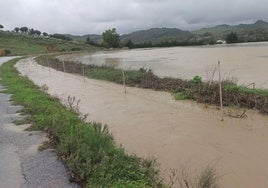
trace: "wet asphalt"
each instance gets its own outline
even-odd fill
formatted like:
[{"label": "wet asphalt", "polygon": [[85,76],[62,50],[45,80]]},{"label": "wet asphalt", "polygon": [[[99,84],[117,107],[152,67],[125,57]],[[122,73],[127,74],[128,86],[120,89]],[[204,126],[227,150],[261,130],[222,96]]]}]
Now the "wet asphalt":
[{"label": "wet asphalt", "polygon": [[[69,176],[68,171],[63,164],[58,158],[54,150],[50,149],[42,151],[38,151],[38,147],[47,139],[45,133],[38,131],[24,131],[30,125],[24,125],[16,126],[11,122],[24,118],[16,112],[23,107],[18,106],[14,106],[10,100],[11,95],[2,93],[0,93],[0,188],[75,188],[80,187],[76,184],[69,182]],[[0,60],[0,65],[12,58],[1,57]],[[0,85],[0,92],[4,90],[4,87]]]}]

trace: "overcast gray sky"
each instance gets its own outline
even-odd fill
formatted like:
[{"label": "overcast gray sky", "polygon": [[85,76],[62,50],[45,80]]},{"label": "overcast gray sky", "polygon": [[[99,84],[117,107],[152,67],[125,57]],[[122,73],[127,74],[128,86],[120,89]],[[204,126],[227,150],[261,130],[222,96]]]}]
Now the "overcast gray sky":
[{"label": "overcast gray sky", "polygon": [[50,33],[90,34],[95,33],[100,34],[106,29],[115,27],[119,33],[128,33],[135,30],[146,29],[154,27],[173,27],[187,30],[191,30],[203,27],[226,23],[227,24],[248,23],[252,23],[260,19],[268,21],[268,0],[0,0],[0,24],[4,25],[6,29],[12,30],[16,27],[26,26]]}]

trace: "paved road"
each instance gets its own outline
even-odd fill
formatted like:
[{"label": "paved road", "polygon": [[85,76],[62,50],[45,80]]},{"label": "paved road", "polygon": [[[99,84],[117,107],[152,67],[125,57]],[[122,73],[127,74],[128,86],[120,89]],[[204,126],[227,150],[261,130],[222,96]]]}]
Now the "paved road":
[{"label": "paved road", "polygon": [[[16,113],[22,107],[11,105],[10,99],[10,95],[0,93],[0,188],[71,188],[80,187],[75,184],[71,184],[68,179],[68,172],[62,163],[58,160],[54,150],[46,150],[39,153],[38,148],[42,142],[46,140],[46,137],[44,133],[38,131],[30,132],[24,130],[28,125],[17,126],[12,124],[13,120],[21,119],[23,117]],[[0,60],[0,65],[12,58],[3,57]],[[0,84],[0,92],[4,89]]]}]

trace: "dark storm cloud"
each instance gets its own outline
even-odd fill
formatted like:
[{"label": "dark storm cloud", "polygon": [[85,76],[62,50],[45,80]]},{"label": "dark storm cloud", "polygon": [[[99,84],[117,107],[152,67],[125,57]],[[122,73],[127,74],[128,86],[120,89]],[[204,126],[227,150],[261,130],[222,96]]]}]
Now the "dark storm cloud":
[{"label": "dark storm cloud", "polygon": [[0,1],[0,23],[10,30],[17,26],[26,26],[30,27],[51,33],[68,33],[77,34],[100,33],[106,29],[116,27],[120,33],[125,33],[139,29],[145,29],[153,27],[173,27],[185,29],[193,29],[225,23],[229,24],[246,23],[251,23],[259,19],[268,20],[268,0],[186,0],[97,0],[10,0],[8,1]]}]

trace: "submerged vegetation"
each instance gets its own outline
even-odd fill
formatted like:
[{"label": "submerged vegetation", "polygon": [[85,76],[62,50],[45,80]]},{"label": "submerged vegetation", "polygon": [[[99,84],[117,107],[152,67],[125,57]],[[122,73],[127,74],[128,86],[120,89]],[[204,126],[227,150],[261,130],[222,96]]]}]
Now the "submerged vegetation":
[{"label": "submerged vegetation", "polygon": [[178,185],[175,187],[184,188],[219,188],[218,182],[218,178],[219,178],[216,171],[213,167],[209,166],[208,166],[202,171],[201,171],[199,175],[195,176],[191,173],[188,172],[189,169],[182,169],[180,173],[177,169],[171,169],[170,181],[169,186],[174,187],[174,185]]},{"label": "submerged vegetation", "polygon": [[[129,86],[133,86],[141,88],[148,88],[158,90],[166,91],[174,93],[176,99],[191,99],[203,103],[219,105],[219,86],[217,82],[204,82],[200,76],[196,76],[191,80],[187,80],[172,78],[162,78],[158,77],[149,70],[139,69],[141,70],[125,70],[125,76],[126,84]],[[252,89],[243,86],[239,86],[230,81],[223,81],[222,85],[223,89],[223,106],[236,106],[251,109],[256,109],[264,114],[268,114],[268,90]],[[76,62],[65,61],[65,71],[69,73],[82,74],[84,68],[85,77],[110,81],[121,84],[123,83],[122,70],[111,67],[104,66],[86,65]],[[61,61],[53,56],[48,56],[48,60],[46,56],[41,56],[36,59],[39,64],[46,66],[50,66],[58,70],[63,71],[63,66]],[[49,61],[49,64],[46,62]]]},{"label": "submerged vegetation", "polygon": [[[1,84],[8,86],[5,92],[12,94],[12,99],[15,104],[24,106],[23,111],[27,115],[27,122],[32,122],[32,129],[41,130],[46,131],[51,139],[52,144],[57,150],[59,155],[66,163],[73,174],[72,181],[80,182],[86,187],[164,187],[158,175],[158,171],[154,166],[154,161],[141,159],[134,155],[127,154],[124,149],[116,146],[113,139],[106,126],[102,126],[97,123],[86,123],[80,118],[78,113],[73,106],[71,110],[62,105],[58,99],[50,97],[49,95],[42,91],[45,88],[40,88],[33,84],[30,80],[25,77],[19,76],[17,71],[14,67],[17,59],[3,65],[0,67],[1,79]],[[75,99],[71,99],[73,104]]]}]

